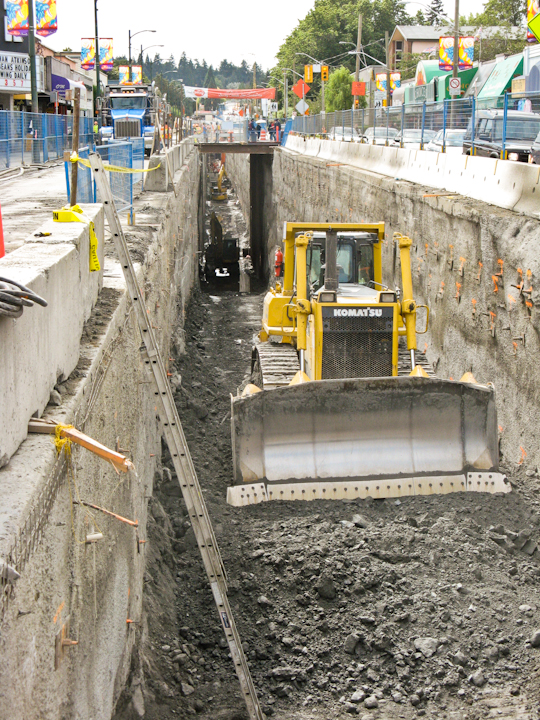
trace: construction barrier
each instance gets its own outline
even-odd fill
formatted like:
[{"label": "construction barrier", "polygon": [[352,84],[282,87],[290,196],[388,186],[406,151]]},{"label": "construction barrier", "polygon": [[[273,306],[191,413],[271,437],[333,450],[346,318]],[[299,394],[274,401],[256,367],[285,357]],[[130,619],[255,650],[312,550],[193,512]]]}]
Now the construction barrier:
[{"label": "construction barrier", "polygon": [[518,211],[534,217],[540,217],[540,204],[537,197],[540,192],[540,170],[538,166],[513,161],[446,153],[437,153],[429,151],[308,138],[297,135],[288,135],[285,149],[307,156],[325,160],[330,164],[344,164],[381,175],[459,194],[506,209]]}]

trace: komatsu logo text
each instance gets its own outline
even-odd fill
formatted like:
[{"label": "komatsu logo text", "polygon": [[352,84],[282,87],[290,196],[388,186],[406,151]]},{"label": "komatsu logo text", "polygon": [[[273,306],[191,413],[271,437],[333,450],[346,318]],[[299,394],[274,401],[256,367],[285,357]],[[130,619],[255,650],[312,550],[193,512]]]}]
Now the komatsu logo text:
[{"label": "komatsu logo text", "polygon": [[333,313],[333,317],[382,317],[383,313],[382,308],[375,308],[372,307],[368,308],[334,308]]}]

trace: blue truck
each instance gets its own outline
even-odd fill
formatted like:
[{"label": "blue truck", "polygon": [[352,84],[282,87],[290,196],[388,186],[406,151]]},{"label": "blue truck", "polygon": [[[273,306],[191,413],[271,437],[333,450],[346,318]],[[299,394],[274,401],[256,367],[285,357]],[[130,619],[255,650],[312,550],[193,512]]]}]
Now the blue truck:
[{"label": "blue truck", "polygon": [[112,141],[143,137],[145,141],[145,154],[150,155],[153,142],[155,119],[155,96],[154,85],[133,84],[129,85],[113,85],[107,86],[102,105],[102,126],[99,133],[100,144],[107,144]]}]

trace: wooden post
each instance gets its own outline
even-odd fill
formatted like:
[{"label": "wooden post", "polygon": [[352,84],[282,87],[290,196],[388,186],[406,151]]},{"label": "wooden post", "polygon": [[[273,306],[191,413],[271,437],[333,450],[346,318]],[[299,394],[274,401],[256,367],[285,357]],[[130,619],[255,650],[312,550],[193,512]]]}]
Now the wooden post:
[{"label": "wooden post", "polygon": [[[78,155],[79,145],[80,123],[80,88],[76,87],[74,93],[74,113],[73,124],[72,147],[72,152]],[[77,187],[78,163],[74,162],[72,165],[71,190],[70,197],[70,205],[73,206],[77,203]]]}]

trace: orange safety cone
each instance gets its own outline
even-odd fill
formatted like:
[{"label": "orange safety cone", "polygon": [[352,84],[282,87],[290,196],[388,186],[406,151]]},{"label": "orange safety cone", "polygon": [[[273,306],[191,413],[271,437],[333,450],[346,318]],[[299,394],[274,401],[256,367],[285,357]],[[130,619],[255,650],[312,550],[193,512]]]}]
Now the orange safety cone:
[{"label": "orange safety cone", "polygon": [[3,229],[2,218],[1,209],[1,205],[0,208],[0,258],[2,258],[5,254],[4,236]]},{"label": "orange safety cone", "polygon": [[263,128],[262,127],[259,140],[262,141],[266,141],[266,130]]}]

